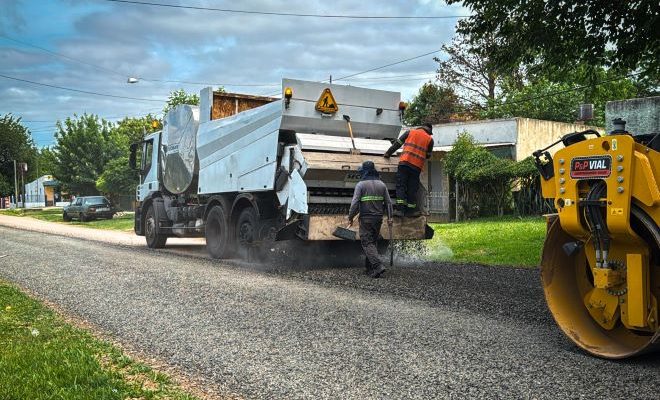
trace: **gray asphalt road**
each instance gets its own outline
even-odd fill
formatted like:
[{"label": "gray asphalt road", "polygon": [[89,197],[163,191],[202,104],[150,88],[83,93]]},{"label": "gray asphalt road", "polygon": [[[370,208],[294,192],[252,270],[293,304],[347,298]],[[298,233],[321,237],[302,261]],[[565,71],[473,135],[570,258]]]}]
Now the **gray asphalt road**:
[{"label": "gray asphalt road", "polygon": [[514,398],[657,399],[660,393],[660,359],[655,355],[623,362],[604,361],[585,355],[564,339],[549,317],[543,302],[537,270],[438,264],[407,265],[391,270],[386,279],[371,280],[361,274],[360,267],[323,267],[322,258],[310,269],[245,264],[229,265],[204,259],[111,245],[0,227],[0,256],[0,276],[26,287],[70,312],[97,325],[117,339],[247,398],[372,399],[427,398]]}]

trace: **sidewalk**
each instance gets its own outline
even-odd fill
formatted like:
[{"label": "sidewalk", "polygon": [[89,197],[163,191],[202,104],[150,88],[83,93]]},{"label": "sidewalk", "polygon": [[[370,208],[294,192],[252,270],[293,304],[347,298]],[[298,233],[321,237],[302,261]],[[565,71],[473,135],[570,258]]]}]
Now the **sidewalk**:
[{"label": "sidewalk", "polygon": [[[135,235],[133,232],[123,232],[119,231],[90,228],[45,221],[40,220],[28,217],[19,217],[0,214],[0,226],[49,234],[107,243],[115,245],[138,247],[146,247],[146,242],[144,237]],[[186,246],[195,247],[204,246],[205,242],[203,238],[168,238],[167,247],[175,247]]]}]

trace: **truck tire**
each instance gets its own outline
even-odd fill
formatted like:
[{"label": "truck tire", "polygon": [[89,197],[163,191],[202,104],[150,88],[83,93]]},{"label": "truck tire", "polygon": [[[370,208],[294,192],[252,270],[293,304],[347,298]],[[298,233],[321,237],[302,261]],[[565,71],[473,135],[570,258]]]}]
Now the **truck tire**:
[{"label": "truck tire", "polygon": [[71,217],[65,212],[63,212],[63,221],[68,222],[72,221],[71,220]]},{"label": "truck tire", "polygon": [[84,215],[83,213],[79,213],[79,221],[82,222],[87,222],[87,220]]},{"label": "truck tire", "polygon": [[156,232],[156,221],[154,209],[150,204],[145,215],[145,219],[144,228],[146,241],[149,248],[162,248],[166,246],[167,236]]},{"label": "truck tire", "polygon": [[258,240],[258,220],[256,210],[252,207],[246,207],[239,214],[234,232],[235,232],[235,240],[239,251],[242,256],[246,256],[252,247],[256,244],[255,241]]},{"label": "truck tire", "polygon": [[230,241],[231,241],[228,223],[225,212],[222,206],[217,205],[212,207],[207,216],[205,224],[206,247],[210,256],[215,259],[228,258],[230,251]]}]

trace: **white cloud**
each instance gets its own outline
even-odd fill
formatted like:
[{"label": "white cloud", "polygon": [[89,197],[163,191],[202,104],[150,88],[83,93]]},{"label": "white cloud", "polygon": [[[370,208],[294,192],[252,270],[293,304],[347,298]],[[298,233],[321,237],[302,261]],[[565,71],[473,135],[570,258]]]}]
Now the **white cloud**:
[{"label": "white cloud", "polygon": [[[35,49],[0,42],[0,70],[18,78],[89,91],[141,98],[164,99],[171,90],[181,87],[189,91],[199,91],[200,85],[142,81],[132,85],[125,84],[127,75],[162,80],[256,84],[274,84],[278,87],[226,87],[228,91],[258,94],[277,92],[282,77],[316,80],[341,77],[438,49],[452,37],[456,20],[356,20],[282,17],[234,14],[72,0],[59,0],[62,7],[75,7],[76,13],[69,13],[65,25],[55,17],[51,29],[55,34],[47,39],[51,50],[118,72],[113,73],[57,58]],[[21,84],[0,78],[0,93],[10,87],[34,91],[31,97],[0,98],[0,109],[40,120],[54,120],[85,111],[107,116],[134,115],[163,108],[161,103],[107,98]],[[438,1],[398,2],[336,0],[333,4],[295,0],[284,3],[267,1],[238,2],[185,0],[181,4],[198,4],[203,6],[306,13],[390,15],[446,15],[467,14],[461,6],[449,7]],[[359,79],[339,82],[387,90],[401,91],[404,99],[410,99],[428,77],[424,76],[379,81]],[[437,68],[431,56],[358,76],[362,78],[431,73]],[[13,8],[12,21],[20,21],[35,3],[22,3]],[[29,24],[20,31],[35,44],[43,44],[29,34]]]}]

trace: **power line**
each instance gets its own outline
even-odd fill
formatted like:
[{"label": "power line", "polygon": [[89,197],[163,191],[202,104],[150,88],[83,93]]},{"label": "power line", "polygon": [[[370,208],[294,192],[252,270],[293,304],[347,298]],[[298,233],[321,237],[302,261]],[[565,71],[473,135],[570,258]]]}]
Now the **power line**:
[{"label": "power line", "polygon": [[225,83],[220,83],[198,82],[191,81],[173,80],[152,79],[150,78],[138,77],[138,79],[145,81],[152,82],[175,83],[179,83],[195,85],[202,85],[230,87],[273,87],[280,86],[277,84],[260,84],[262,83],[254,84],[247,84]]},{"label": "power line", "polygon": [[177,5],[152,2],[125,0],[104,0],[109,2],[130,4],[163,7],[181,9],[186,9],[206,11],[211,11],[241,14],[250,14],[276,16],[301,17],[323,18],[346,19],[367,19],[388,20],[421,19],[450,19],[467,18],[471,16],[467,15],[443,16],[384,16],[362,15],[317,14],[307,13],[272,12],[264,11],[245,10],[218,8],[195,6]]},{"label": "power line", "polygon": [[[155,113],[162,111],[160,108],[149,108],[137,114],[131,115],[102,116],[99,116],[100,118],[108,120],[113,119],[134,118],[138,118],[143,117],[150,114]],[[38,130],[52,126],[56,126],[53,124],[54,120],[25,120],[21,119],[21,123],[25,122],[26,123],[49,123],[51,124],[40,127],[34,128]],[[57,118],[56,117],[55,121],[63,119]]]},{"label": "power line", "polygon": [[94,64],[75,58],[71,57],[55,52],[43,47],[26,42],[9,37],[5,35],[0,35],[0,37],[10,41],[41,50],[55,56],[86,65],[96,68],[100,70],[121,76],[124,78],[128,78],[128,75],[120,73],[116,71]]},{"label": "power line", "polygon": [[[352,77],[364,74],[396,65],[400,64],[417,59],[436,53],[442,51],[441,49],[437,49],[420,55],[408,58],[387,64],[380,66],[372,68],[359,72],[351,74],[338,78],[333,78],[333,81],[345,80]],[[279,91],[270,93],[264,95],[266,96],[272,96],[280,93]],[[325,82],[330,79],[325,79],[317,82]]]},{"label": "power line", "polygon": [[354,79],[350,79],[353,81],[358,80],[356,81],[369,80],[376,80],[396,78],[419,77],[427,76],[431,76],[436,74],[436,72],[425,72],[423,73],[404,74],[400,75],[379,75],[371,77],[365,77]]},{"label": "power line", "polygon": [[426,76],[420,76],[416,78],[405,78],[383,79],[385,78],[379,79],[372,79],[350,80],[345,81],[349,83],[361,84],[367,84],[390,83],[395,82],[418,81],[423,80],[431,80],[436,75],[428,75]]},{"label": "power line", "polygon": [[115,98],[127,99],[141,101],[160,102],[158,103],[166,102],[166,99],[161,100],[153,99],[140,98],[108,94],[101,93],[70,88],[42,83],[32,81],[13,77],[0,74],[0,78],[1,77],[12,80],[24,82],[36,85],[54,88],[62,90],[94,95],[99,96]]},{"label": "power line", "polygon": [[433,51],[429,52],[402,60],[387,64],[382,66],[376,67],[363,71],[337,78],[333,80],[344,80],[348,78],[385,68],[403,63],[424,57],[441,51],[443,50],[438,49]]},{"label": "power line", "polygon": [[535,100],[551,97],[561,94],[582,90],[587,88],[592,87],[598,86],[603,84],[628,78],[641,74],[643,72],[638,72],[612,78],[589,84],[582,85],[571,88],[549,93],[530,97],[518,100],[510,101],[506,101],[500,104],[495,104],[494,107],[501,107],[506,105],[522,103],[530,101]]},{"label": "power line", "polygon": [[[0,37],[13,42],[26,46],[41,50],[54,56],[62,58],[72,62],[83,64],[106,72],[114,74],[123,78],[128,78],[132,76],[95,64],[59,53],[53,51],[38,45],[19,40],[0,34]],[[138,79],[145,81],[152,82],[177,83],[199,85],[221,86],[232,87],[272,87],[279,86],[276,84],[248,84],[226,83],[197,82],[178,80],[166,80],[137,76]]]}]

